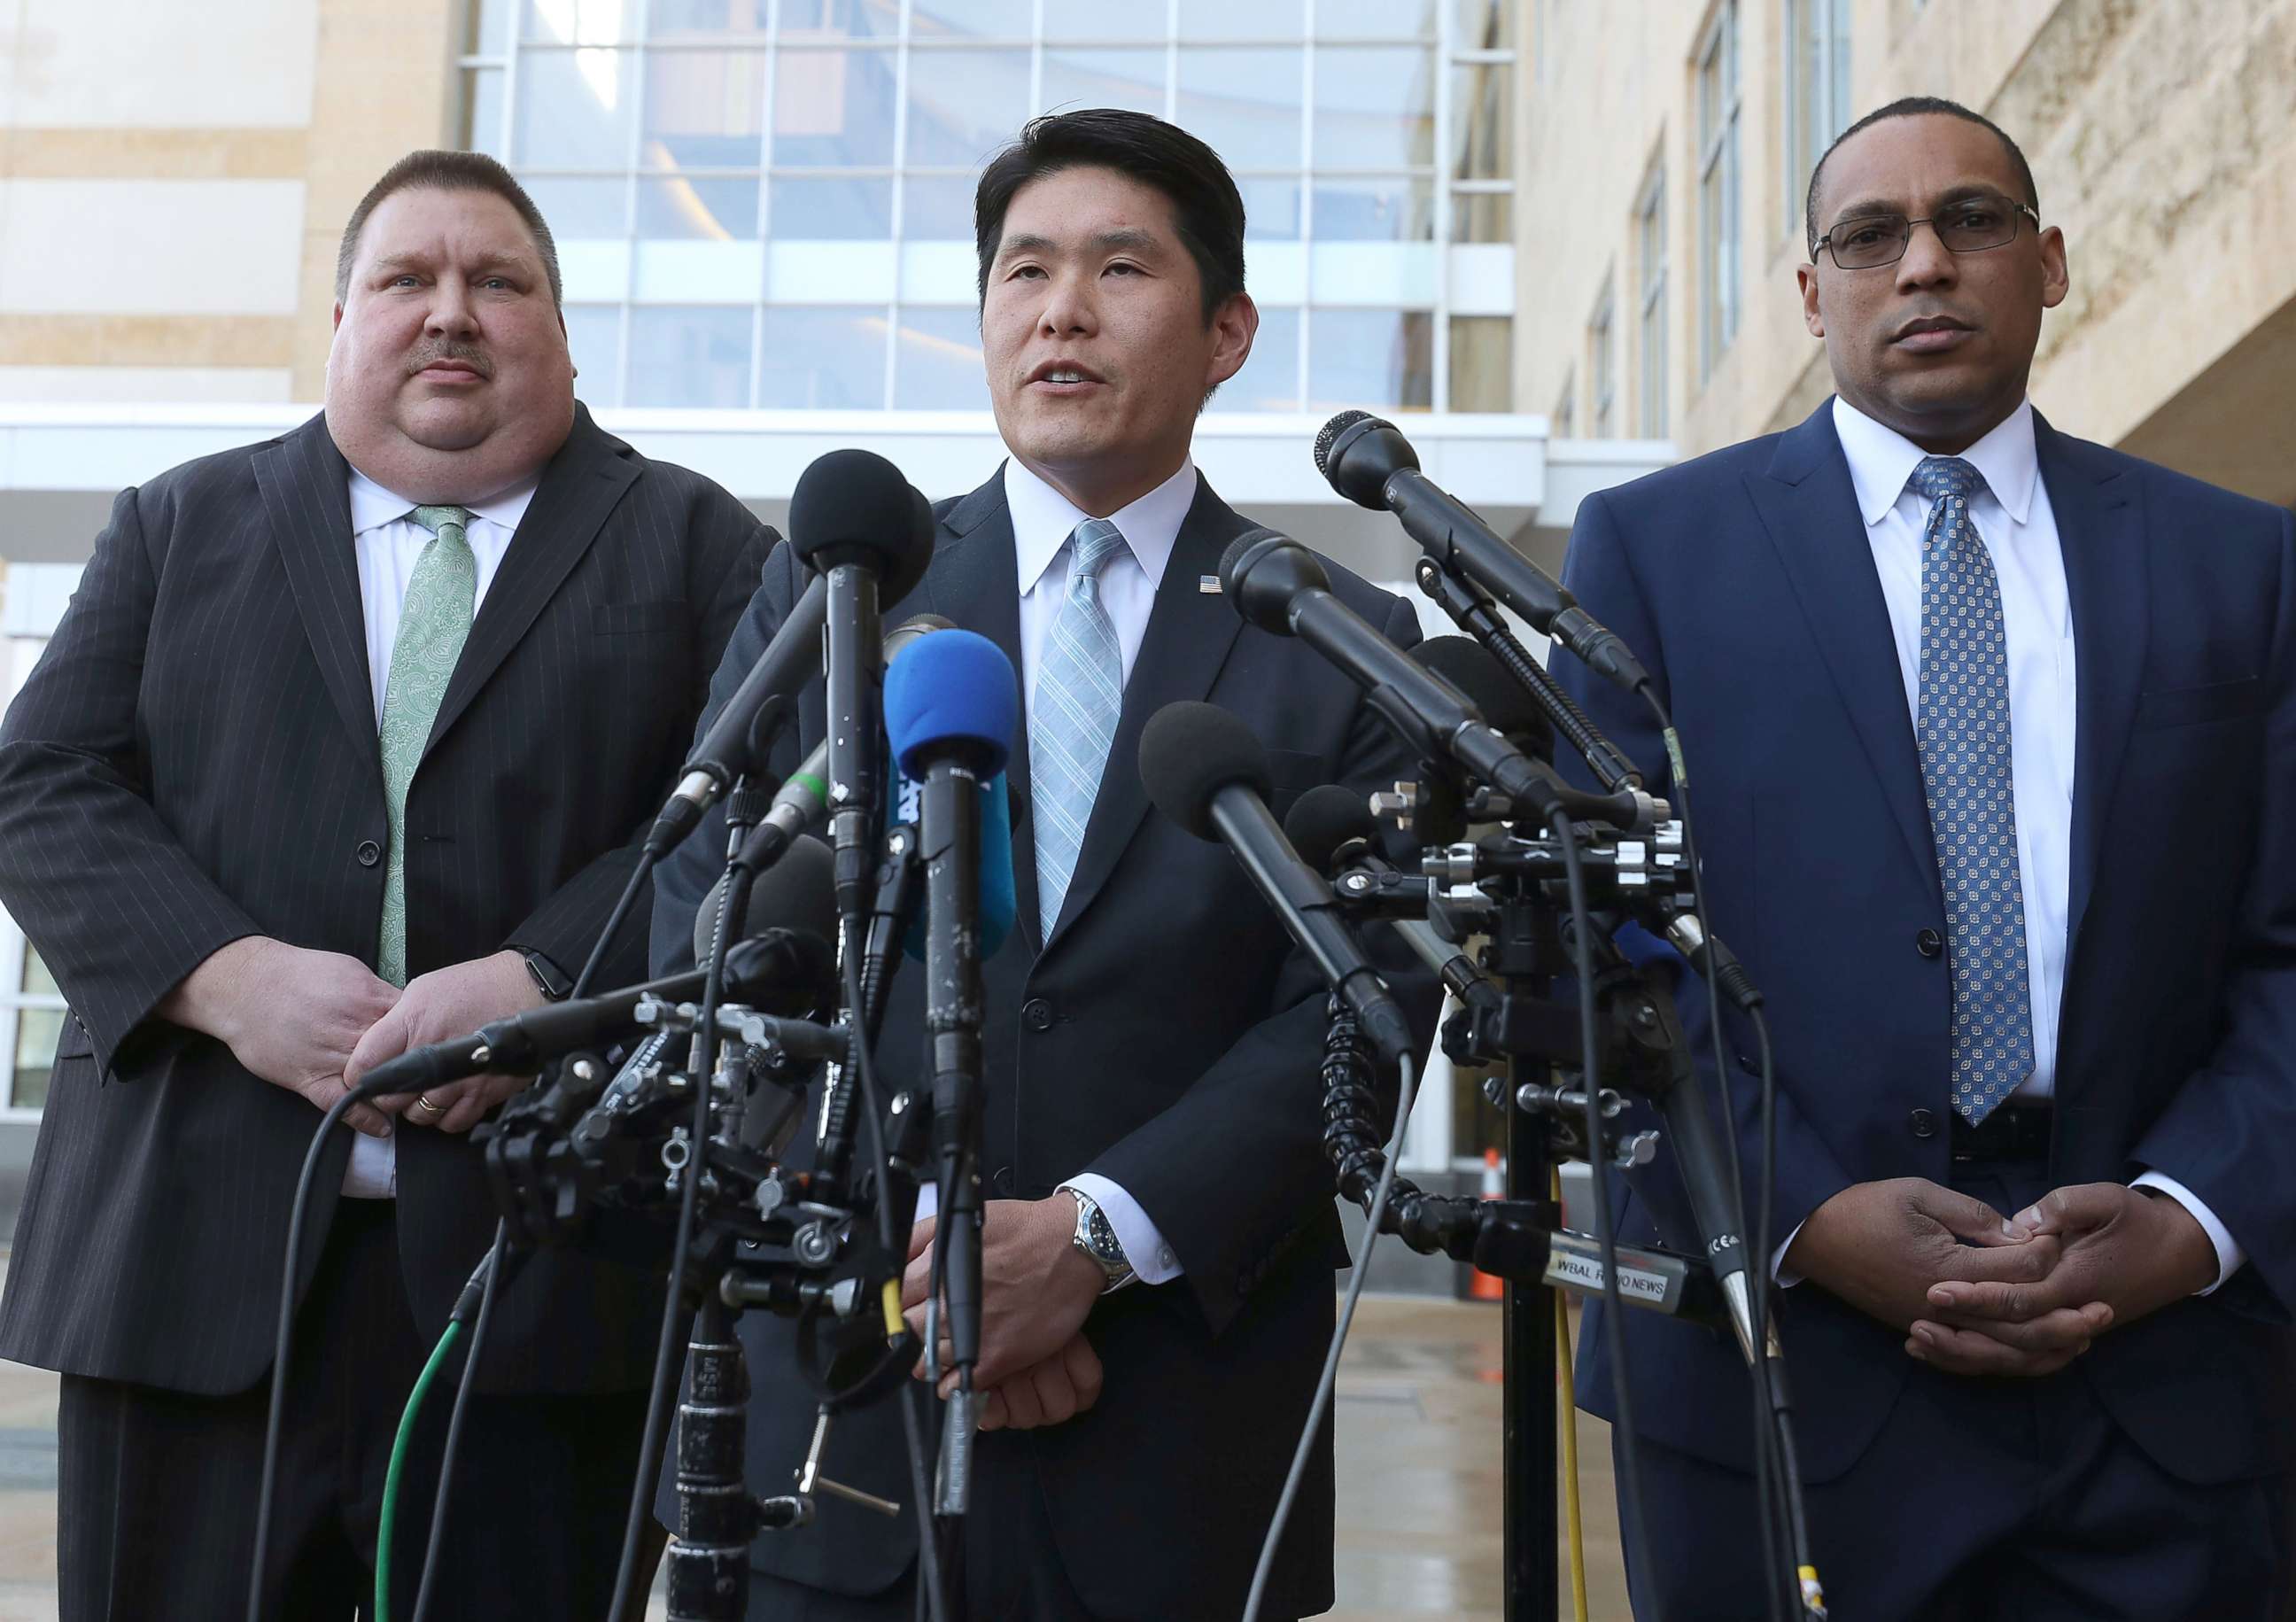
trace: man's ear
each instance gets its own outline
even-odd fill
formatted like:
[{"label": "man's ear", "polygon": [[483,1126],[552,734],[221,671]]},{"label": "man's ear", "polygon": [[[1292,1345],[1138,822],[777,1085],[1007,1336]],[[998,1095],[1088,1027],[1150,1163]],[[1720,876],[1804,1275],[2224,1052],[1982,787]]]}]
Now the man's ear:
[{"label": "man's ear", "polygon": [[1256,306],[1247,293],[1238,292],[1224,301],[1214,314],[1211,325],[1215,343],[1204,379],[1207,394],[1234,376],[1248,359],[1260,320]]},{"label": "man's ear", "polygon": [[1824,319],[1820,305],[1817,266],[1814,264],[1796,266],[1796,278],[1803,308],[1805,325],[1812,336],[1822,339],[1825,336]]}]

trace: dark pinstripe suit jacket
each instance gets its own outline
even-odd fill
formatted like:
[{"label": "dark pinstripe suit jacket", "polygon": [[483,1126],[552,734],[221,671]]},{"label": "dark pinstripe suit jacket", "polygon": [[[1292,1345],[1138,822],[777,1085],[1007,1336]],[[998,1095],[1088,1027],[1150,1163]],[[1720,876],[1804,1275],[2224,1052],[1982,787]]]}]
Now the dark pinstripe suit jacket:
[{"label": "dark pinstripe suit jacket", "polygon": [[[70,1003],[0,1309],[0,1356],[67,1372],[214,1394],[246,1389],[268,1368],[291,1192],[318,1115],[304,1099],[251,1077],[220,1043],[153,1017],[154,1005],[221,945],[253,933],[373,961],[384,881],[385,805],[342,458],[317,417],[283,438],[190,463],[120,496],[62,623],[0,729],[0,897],[48,963]],[[718,659],[775,537],[723,488],[685,470],[648,462],[578,411],[572,435],[551,463],[479,611],[410,790],[406,819],[407,958],[414,974],[517,946],[578,969],[632,868],[636,840],[671,784]],[[604,1265],[545,1256],[499,1302],[486,1384],[563,1392],[643,1383],[657,1331],[644,1277]],[[398,1134],[399,1249],[419,1327],[433,1334],[490,1240],[494,1216],[469,1139],[406,1127]],[[323,1162],[302,1283],[308,1284],[349,1148],[338,1132]],[[645,968],[643,904],[603,969],[603,985],[635,980]]]}]

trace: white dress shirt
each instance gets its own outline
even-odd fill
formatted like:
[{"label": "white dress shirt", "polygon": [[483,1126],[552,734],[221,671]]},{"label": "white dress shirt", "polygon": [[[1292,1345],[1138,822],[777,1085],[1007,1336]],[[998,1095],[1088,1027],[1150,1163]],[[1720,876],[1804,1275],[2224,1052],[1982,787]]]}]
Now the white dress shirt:
[{"label": "white dress shirt", "polygon": [[[348,487],[354,546],[362,602],[365,645],[378,734],[402,608],[414,564],[434,535],[412,520],[416,503],[396,496],[353,469]],[[473,507],[464,532],[476,559],[475,616],[535,491],[532,482],[482,505]],[[395,1141],[356,1133],[341,1192],[353,1198],[387,1198],[395,1195]]]},{"label": "white dress shirt", "polygon": [[[2046,488],[2038,475],[2031,407],[2028,402],[1960,455],[1985,481],[1968,499],[1970,517],[1992,561],[2001,594],[2012,727],[2012,774],[2027,946],[2035,1069],[2005,1101],[2012,1104],[2046,1103],[2054,1095],[2066,958],[2077,713],[2076,650],[2061,539]],[[1922,552],[1929,504],[1908,482],[1927,452],[1836,397],[1833,415],[1888,610],[1910,713],[1919,722]],[[2135,1186],[2158,1188],[2188,1208],[2208,1233],[2220,1262],[2215,1289],[2244,1262],[2244,1252],[2210,1209],[2175,1179],[2147,1171]],[[1774,1255],[1774,1270],[1783,1283],[1798,1282],[1781,1265],[1794,1234]]]},{"label": "white dress shirt", "polygon": [[[1004,490],[1013,528],[1024,700],[1029,716],[1035,713],[1035,687],[1046,641],[1064,602],[1072,553],[1069,537],[1090,517],[1014,457],[1004,465]],[[1163,576],[1198,487],[1198,474],[1189,460],[1166,482],[1110,516],[1128,544],[1103,564],[1099,577],[1101,602],[1118,636],[1124,680],[1128,684]],[[1078,1173],[1062,1183],[1097,1201],[1141,1282],[1157,1285],[1181,1275],[1181,1264],[1150,1216],[1121,1186],[1097,1174]],[[921,1189],[917,1219],[934,1214],[935,1190]],[[1015,861],[1035,861],[1034,850],[1015,850]]]}]

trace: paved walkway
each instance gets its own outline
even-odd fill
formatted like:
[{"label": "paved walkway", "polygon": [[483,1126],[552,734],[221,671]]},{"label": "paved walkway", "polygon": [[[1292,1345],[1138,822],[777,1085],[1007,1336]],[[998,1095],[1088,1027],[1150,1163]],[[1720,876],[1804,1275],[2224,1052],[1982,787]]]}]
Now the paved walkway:
[{"label": "paved walkway", "polygon": [[[1500,1317],[1493,1306],[1399,1297],[1365,1298],[1341,1371],[1337,1438],[1340,1509],[1337,1622],[1500,1622]],[[54,1375],[0,1363],[0,1622],[55,1622]],[[1604,1427],[1581,1416],[1579,1429],[1587,1513],[1591,1622],[1627,1622]]]}]

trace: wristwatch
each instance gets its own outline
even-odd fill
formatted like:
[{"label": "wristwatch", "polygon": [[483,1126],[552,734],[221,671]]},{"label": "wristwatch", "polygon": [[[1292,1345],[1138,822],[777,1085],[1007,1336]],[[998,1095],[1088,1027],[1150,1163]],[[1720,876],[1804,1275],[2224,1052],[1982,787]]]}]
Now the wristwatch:
[{"label": "wristwatch", "polygon": [[531,979],[547,1002],[562,1002],[570,995],[572,985],[557,965],[540,953],[533,950],[521,950],[521,954]]},{"label": "wristwatch", "polygon": [[1059,1192],[1068,1192],[1077,1203],[1078,1214],[1071,1239],[1072,1245],[1102,1269],[1106,1280],[1100,1293],[1109,1294],[1136,1281],[1136,1270],[1127,1257],[1104,1211],[1092,1196],[1071,1185],[1062,1184]]}]

